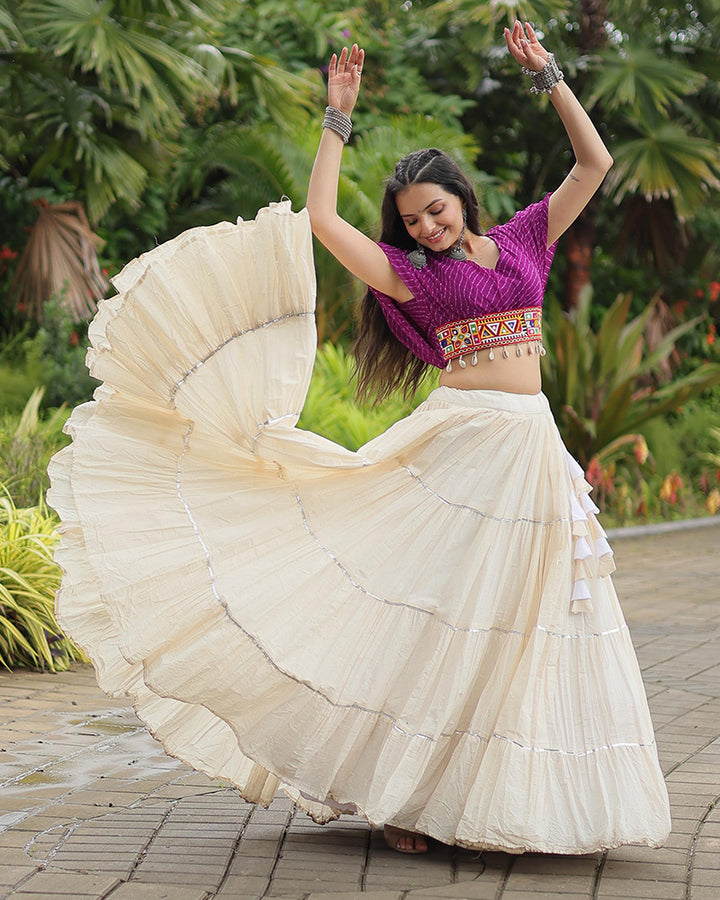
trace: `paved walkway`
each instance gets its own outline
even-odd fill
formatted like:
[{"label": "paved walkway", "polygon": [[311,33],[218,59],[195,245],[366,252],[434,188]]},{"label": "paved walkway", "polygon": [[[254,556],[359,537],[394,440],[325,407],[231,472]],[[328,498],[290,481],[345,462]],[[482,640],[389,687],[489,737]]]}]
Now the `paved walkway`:
[{"label": "paved walkway", "polygon": [[720,892],[720,527],[616,540],[617,583],[644,673],[673,806],[673,833],[664,849],[629,848],[579,857],[471,852],[435,845],[428,857],[402,856],[385,849],[380,835],[350,816],[321,828],[280,797],[266,810],[244,803],[229,786],[206,778],[165,755],[126,706],[101,694],[88,667],[57,675],[18,673],[0,675],[0,898],[92,898],[96,900],[254,900],[281,897],[291,900],[521,900],[611,898],[623,900],[719,900]]}]

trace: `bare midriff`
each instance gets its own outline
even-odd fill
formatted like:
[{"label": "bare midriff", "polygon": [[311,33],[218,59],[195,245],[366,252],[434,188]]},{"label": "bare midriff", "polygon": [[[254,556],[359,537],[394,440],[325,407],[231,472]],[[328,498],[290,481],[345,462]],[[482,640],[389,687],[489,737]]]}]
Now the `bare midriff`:
[{"label": "bare midriff", "polygon": [[[465,357],[466,365],[464,369],[460,366],[457,359],[452,361],[452,372],[442,369],[438,385],[467,390],[493,390],[525,394],[537,394],[541,389],[540,355],[536,352],[528,356],[527,345],[522,344],[522,356],[517,356],[515,346],[508,347],[509,354],[506,359],[499,350],[495,350],[494,359],[490,360],[487,351],[479,351],[476,366],[470,364],[470,354]],[[541,347],[538,342],[532,349]]]}]

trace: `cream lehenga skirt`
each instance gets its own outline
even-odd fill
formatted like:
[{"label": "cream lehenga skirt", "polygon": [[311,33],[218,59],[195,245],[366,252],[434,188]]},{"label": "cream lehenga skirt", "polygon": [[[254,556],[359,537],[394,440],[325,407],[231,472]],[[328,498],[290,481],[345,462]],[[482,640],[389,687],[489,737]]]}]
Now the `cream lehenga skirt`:
[{"label": "cream lehenga skirt", "polygon": [[56,606],[61,624],[92,658],[103,690],[129,699],[167,752],[235,785],[245,798],[267,804],[281,787],[319,822],[357,811],[374,824],[392,823],[464,847],[581,853],[633,842],[659,846],[669,831],[668,804],[639,668],[611,580],[612,557],[581,471],[562,445],[545,397],[438,388],[415,412],[354,453],[296,426],[309,382],[315,351],[313,258],[307,214],[293,214],[287,202],[260,211],[255,221],[195,229],[135,260],[114,280],[120,295],[103,302],[90,330],[89,366],[104,385],[69,420],[72,444],[53,458],[49,501],[62,517],[62,541],[56,557],[65,571]]}]

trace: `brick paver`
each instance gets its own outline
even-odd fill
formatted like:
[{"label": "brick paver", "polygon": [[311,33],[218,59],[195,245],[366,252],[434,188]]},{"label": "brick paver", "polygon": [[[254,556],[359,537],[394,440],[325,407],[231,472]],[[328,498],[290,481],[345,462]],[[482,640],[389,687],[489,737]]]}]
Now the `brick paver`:
[{"label": "brick paver", "polygon": [[428,857],[401,856],[386,849],[380,835],[354,816],[320,827],[279,796],[268,810],[244,802],[228,785],[207,778],[165,755],[126,706],[101,694],[89,667],[55,675],[20,672],[0,675],[0,898],[118,900],[248,900],[281,897],[290,900],[502,900],[602,900],[717,900],[720,894],[720,678],[720,527],[616,538],[617,585],[637,649],[656,726],[661,759],[672,800],[673,832],[662,850],[632,847],[578,857],[476,853],[434,844]]}]

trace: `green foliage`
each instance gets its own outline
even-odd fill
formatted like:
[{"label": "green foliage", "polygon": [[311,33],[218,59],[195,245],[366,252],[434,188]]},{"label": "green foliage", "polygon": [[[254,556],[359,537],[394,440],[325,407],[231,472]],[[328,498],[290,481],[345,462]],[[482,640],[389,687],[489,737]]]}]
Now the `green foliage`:
[{"label": "green foliage", "polygon": [[39,412],[44,389],[39,388],[34,390],[20,416],[5,414],[0,420],[0,481],[19,506],[30,507],[42,502],[49,485],[47,469],[51,456],[70,441],[61,431],[69,414],[66,407],[48,411],[44,416]]},{"label": "green foliage", "polygon": [[713,475],[712,466],[720,467],[720,460],[714,461],[719,447],[716,435],[720,426],[720,409],[717,389],[682,405],[680,409],[664,417],[656,419],[644,426],[644,431],[650,451],[660,472],[679,471],[694,487],[702,487],[701,482]]},{"label": "green foliage", "polygon": [[360,404],[354,399],[355,381],[353,373],[353,359],[341,347],[328,343],[319,348],[312,378],[306,401],[299,423],[299,427],[319,434],[352,450],[356,450],[401,418],[408,415],[436,386],[436,378],[430,370],[412,401],[405,401],[400,394],[393,394],[379,406],[373,407],[371,403]]},{"label": "green foliage", "polygon": [[56,519],[43,505],[27,509],[18,509],[5,492],[0,498],[0,664],[6,668],[27,667],[56,671],[67,669],[71,661],[87,661],[85,657],[61,632],[54,615],[54,597],[60,583],[61,573],[59,566],[53,560],[53,551],[57,542]]},{"label": "green foliage", "polygon": [[549,302],[545,321],[547,354],[543,361],[543,384],[561,432],[570,452],[586,467],[592,457],[600,456],[619,439],[634,434],[648,421],[675,409],[684,402],[720,382],[720,365],[706,362],[687,375],[659,385],[652,375],[670,353],[679,338],[697,325],[696,319],[670,330],[652,352],[646,352],[643,337],[645,326],[657,298],[650,302],[641,314],[627,321],[632,297],[628,294],[620,295],[604,315],[596,332],[590,325],[591,291],[583,293],[577,308],[568,314],[562,313],[557,302]]},{"label": "green foliage", "polygon": [[17,413],[23,408],[35,387],[42,386],[44,393],[43,403],[46,407],[73,406],[90,399],[98,382],[90,376],[85,365],[87,341],[87,324],[74,322],[61,300],[54,298],[44,305],[42,322],[31,332],[29,326],[19,332],[0,352],[0,415],[4,412]]},{"label": "green foliage", "polygon": [[176,138],[191,120],[201,120],[223,101],[232,109],[255,98],[254,112],[283,110],[283,118],[292,119],[296,110],[318,93],[318,75],[286,73],[276,59],[261,58],[248,47],[235,46],[228,40],[225,20],[235,12],[236,4],[215,0],[199,4],[184,0],[153,0],[144,4],[133,0],[56,0],[37,2],[29,1],[3,9],[0,18],[0,137],[5,136],[1,165],[35,185],[57,186],[61,181],[71,184],[71,196],[82,199],[93,222],[97,222],[118,202],[128,208],[138,208],[150,179],[166,177],[177,151]]},{"label": "green foliage", "polygon": [[25,349],[28,369],[37,375],[36,383],[45,386],[44,405],[52,407],[63,405],[73,406],[90,399],[98,381],[90,376],[85,365],[85,358],[87,350],[87,324],[73,320],[61,299],[55,298],[44,304],[42,321],[36,335],[25,344]]}]

